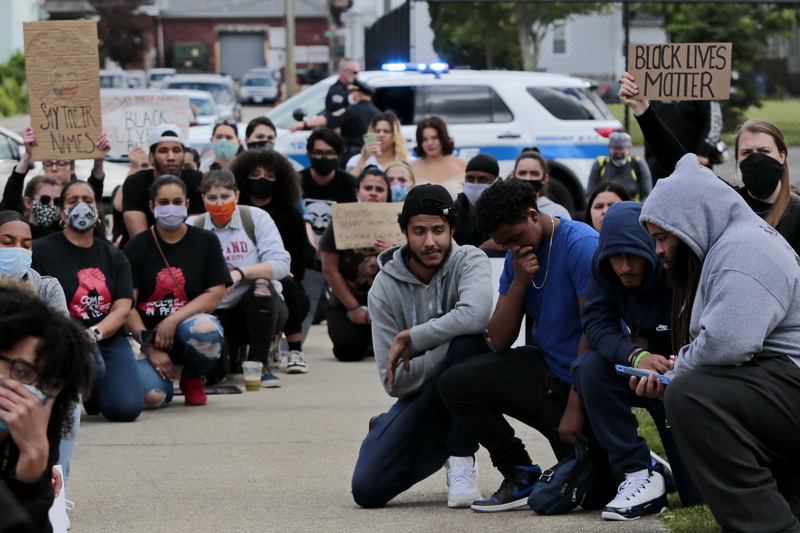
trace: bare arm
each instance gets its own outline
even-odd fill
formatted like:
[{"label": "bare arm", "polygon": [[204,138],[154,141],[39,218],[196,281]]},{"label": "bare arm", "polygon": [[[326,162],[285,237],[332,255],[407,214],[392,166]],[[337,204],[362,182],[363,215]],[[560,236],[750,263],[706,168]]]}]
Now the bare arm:
[{"label": "bare arm", "polygon": [[122,213],[124,221],[129,237],[132,237],[148,229],[147,219],[145,213],[140,211],[126,211]]}]

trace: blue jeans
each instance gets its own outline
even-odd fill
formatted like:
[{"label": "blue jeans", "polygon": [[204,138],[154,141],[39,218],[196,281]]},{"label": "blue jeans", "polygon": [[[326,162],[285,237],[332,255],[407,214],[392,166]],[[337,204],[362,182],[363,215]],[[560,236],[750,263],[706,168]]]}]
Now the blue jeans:
[{"label": "blue jeans", "polygon": [[[221,354],[224,337],[222,327],[216,317],[208,314],[197,314],[186,319],[179,324],[174,337],[173,348],[169,354],[174,364],[183,365],[182,378],[196,379],[202,377],[204,373]],[[137,361],[138,374],[142,385],[143,394],[150,392],[160,392],[165,393],[164,402],[157,407],[162,407],[172,400],[174,392],[172,381],[164,379],[159,375],[147,359]],[[194,331],[199,327],[202,331]]]},{"label": "blue jeans", "polygon": [[100,412],[108,420],[118,422],[127,422],[134,421],[140,414],[143,408],[143,393],[139,375],[136,370],[135,357],[131,346],[127,338],[121,335],[117,335],[100,342],[98,346],[105,368],[105,372],[96,382],[93,392]]}]

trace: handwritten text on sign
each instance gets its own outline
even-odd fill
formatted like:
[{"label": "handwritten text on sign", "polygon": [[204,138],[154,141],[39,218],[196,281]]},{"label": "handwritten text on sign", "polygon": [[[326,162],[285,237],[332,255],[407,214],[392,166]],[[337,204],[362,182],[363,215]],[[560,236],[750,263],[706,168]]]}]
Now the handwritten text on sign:
[{"label": "handwritten text on sign", "polygon": [[175,95],[143,94],[138,95],[102,96],[102,114],[104,127],[111,144],[110,156],[117,157],[129,154],[134,148],[141,147],[147,152],[148,148],[148,131],[152,128],[165,123],[175,124],[184,132],[188,132],[191,112],[188,97]]},{"label": "handwritten text on sign", "polygon": [[331,224],[333,225],[336,248],[342,250],[373,247],[376,238],[381,238],[393,244],[405,243],[405,238],[401,231],[397,222],[397,215],[402,209],[402,202],[381,203],[363,202],[361,203],[338,203],[333,206],[332,211],[333,216]]},{"label": "handwritten text on sign", "polygon": [[631,44],[628,48],[628,72],[632,74],[639,89],[636,99],[669,100],[723,100],[729,98],[730,90],[732,43],[682,43],[678,44]]},{"label": "handwritten text on sign", "polygon": [[92,159],[105,156],[95,145],[102,129],[99,90],[97,25],[95,21],[42,21],[23,24],[26,56],[26,70],[31,118],[31,124],[36,131],[38,144],[32,150],[33,160],[60,159]]}]

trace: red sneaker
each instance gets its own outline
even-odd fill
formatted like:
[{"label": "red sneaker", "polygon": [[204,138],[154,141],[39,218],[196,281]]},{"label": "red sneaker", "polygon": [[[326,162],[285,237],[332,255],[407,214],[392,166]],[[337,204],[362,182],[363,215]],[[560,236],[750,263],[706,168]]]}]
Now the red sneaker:
[{"label": "red sneaker", "polygon": [[181,378],[179,382],[181,390],[184,394],[185,402],[186,405],[206,405],[207,401],[207,396],[204,389],[204,378]]}]

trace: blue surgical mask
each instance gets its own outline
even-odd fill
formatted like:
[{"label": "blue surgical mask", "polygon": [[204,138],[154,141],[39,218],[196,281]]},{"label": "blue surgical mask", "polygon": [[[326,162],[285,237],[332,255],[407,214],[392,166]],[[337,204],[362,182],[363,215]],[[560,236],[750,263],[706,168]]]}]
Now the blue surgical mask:
[{"label": "blue surgical mask", "polygon": [[211,147],[216,157],[221,160],[228,160],[233,158],[236,154],[239,148],[238,144],[232,142],[225,139],[222,139],[212,142]]},{"label": "blue surgical mask", "polygon": [[407,197],[410,187],[397,183],[391,185],[392,202],[397,202],[404,201]]},{"label": "blue surgical mask", "polygon": [[24,276],[30,267],[32,262],[32,254],[31,250],[17,247],[0,247],[0,274],[7,277],[18,280]]},{"label": "blue surgical mask", "polygon": [[490,184],[477,184],[465,183],[463,191],[468,200],[470,204],[475,205],[482,194],[486,190],[492,185]]},{"label": "blue surgical mask", "polygon": [[171,205],[159,205],[154,207],[154,216],[157,222],[164,230],[171,231],[177,230],[184,222],[188,215],[186,206],[182,205]]}]

